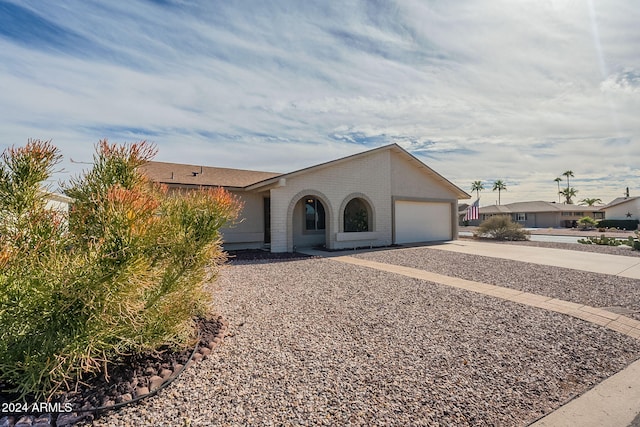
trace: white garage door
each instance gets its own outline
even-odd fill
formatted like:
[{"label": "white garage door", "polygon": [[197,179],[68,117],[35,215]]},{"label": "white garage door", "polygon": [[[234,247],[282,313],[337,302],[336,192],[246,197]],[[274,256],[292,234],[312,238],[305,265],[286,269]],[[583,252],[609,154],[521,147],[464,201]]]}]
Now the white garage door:
[{"label": "white garage door", "polygon": [[395,201],[395,243],[399,244],[406,243],[448,240],[452,240],[451,229],[451,204],[446,203],[405,201]]}]

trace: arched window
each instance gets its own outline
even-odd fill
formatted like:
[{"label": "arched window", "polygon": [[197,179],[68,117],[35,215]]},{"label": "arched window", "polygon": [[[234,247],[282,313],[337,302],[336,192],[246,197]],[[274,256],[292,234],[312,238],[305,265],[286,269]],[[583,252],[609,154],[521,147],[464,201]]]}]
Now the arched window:
[{"label": "arched window", "polygon": [[370,210],[366,201],[360,198],[355,198],[350,201],[347,204],[344,211],[344,232],[365,232],[370,230]]},{"label": "arched window", "polygon": [[321,230],[325,230],[325,211],[324,207],[320,201],[317,198],[309,197],[305,201],[305,230],[310,231]]}]

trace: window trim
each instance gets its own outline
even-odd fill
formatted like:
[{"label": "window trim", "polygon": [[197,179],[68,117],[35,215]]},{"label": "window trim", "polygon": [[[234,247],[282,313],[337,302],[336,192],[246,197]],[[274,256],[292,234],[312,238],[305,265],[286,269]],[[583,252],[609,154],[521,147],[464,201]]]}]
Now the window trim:
[{"label": "window trim", "polygon": [[[364,198],[360,197],[352,197],[345,205],[342,214],[342,223],[343,232],[350,233],[356,233],[367,232],[372,231],[372,226],[371,222],[372,218],[372,210],[368,202]],[[347,230],[347,213],[349,206],[353,203],[360,203],[360,208],[357,213],[364,211],[365,214],[366,228],[362,230]]]},{"label": "window trim", "polygon": [[376,224],[376,207],[370,197],[363,193],[359,192],[353,192],[343,198],[338,211],[338,233],[360,233],[358,232],[348,232],[344,230],[345,220],[344,222],[346,206],[354,199],[360,199],[364,204],[367,210],[368,222],[368,229],[370,233],[377,231]]}]

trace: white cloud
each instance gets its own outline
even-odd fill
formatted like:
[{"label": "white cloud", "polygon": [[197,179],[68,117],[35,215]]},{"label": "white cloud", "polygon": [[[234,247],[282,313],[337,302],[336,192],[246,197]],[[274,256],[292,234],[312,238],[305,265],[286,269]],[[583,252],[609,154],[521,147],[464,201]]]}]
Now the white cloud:
[{"label": "white cloud", "polygon": [[[553,178],[572,168],[579,195],[612,200],[627,186],[640,192],[636,159],[640,157],[640,58],[637,53],[640,11],[631,0],[603,2],[549,1],[485,1],[376,3],[365,1],[313,4],[291,1],[238,3],[132,1],[124,4],[71,0],[49,4],[34,0],[16,3],[21,31],[0,30],[0,146],[25,143],[28,137],[51,138],[74,160],[90,160],[92,145],[105,136],[112,141],[152,140],[159,146],[158,160],[285,171],[392,142],[399,143],[466,191],[472,181],[503,179],[509,185],[502,202],[537,199],[555,200],[557,188]],[[39,17],[48,20],[41,30],[28,25]],[[77,170],[79,166],[65,163],[66,169]]]}]

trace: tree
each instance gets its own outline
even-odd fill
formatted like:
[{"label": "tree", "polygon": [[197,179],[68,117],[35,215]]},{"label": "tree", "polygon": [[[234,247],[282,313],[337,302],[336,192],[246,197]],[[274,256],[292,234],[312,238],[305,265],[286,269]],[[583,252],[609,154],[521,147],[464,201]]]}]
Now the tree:
[{"label": "tree", "polygon": [[584,230],[595,227],[597,225],[597,221],[595,219],[588,216],[586,216],[577,221]]},{"label": "tree", "polygon": [[578,191],[576,189],[572,188],[567,188],[562,190],[559,192],[564,198],[565,196],[565,203],[568,204],[573,204],[572,198],[576,196]]},{"label": "tree", "polygon": [[560,183],[562,180],[562,178],[558,177],[553,180],[557,183],[558,189],[558,193],[559,201],[560,203]]},{"label": "tree", "polygon": [[500,195],[502,190],[506,191],[507,189],[506,184],[501,180],[496,180],[493,184],[492,191],[496,191],[497,190],[499,194],[499,198],[498,203],[500,206],[501,202]]},{"label": "tree", "polygon": [[596,204],[602,203],[602,200],[599,198],[586,198],[579,201],[579,204],[583,205],[592,206]]},{"label": "tree", "polygon": [[567,180],[567,189],[571,188],[570,187],[570,183],[569,179],[570,177],[574,177],[574,175],[573,171],[570,170],[566,171],[561,175],[566,176]]},{"label": "tree", "polygon": [[471,192],[476,191],[477,195],[478,200],[479,198],[479,191],[485,190],[481,181],[474,181],[473,183],[472,181]]}]

